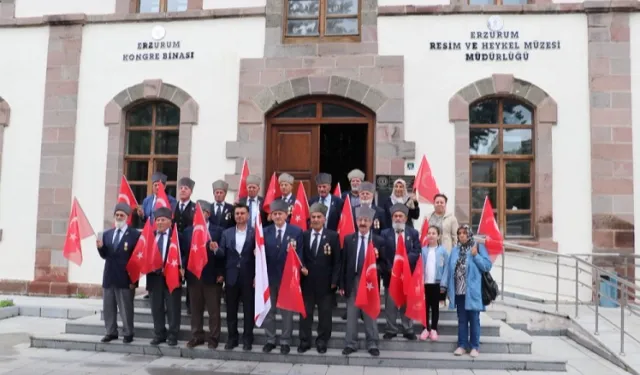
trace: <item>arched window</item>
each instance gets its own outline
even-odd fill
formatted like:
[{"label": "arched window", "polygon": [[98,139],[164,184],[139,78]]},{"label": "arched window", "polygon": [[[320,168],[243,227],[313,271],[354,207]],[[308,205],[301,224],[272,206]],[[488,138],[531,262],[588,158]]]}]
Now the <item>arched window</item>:
[{"label": "arched window", "polygon": [[139,203],[152,191],[151,175],[158,170],[168,176],[166,192],[175,197],[177,180],[180,109],[172,104],[165,102],[145,102],[130,109],[126,116],[126,134],[124,164],[124,172]]},{"label": "arched window", "polygon": [[523,102],[509,98],[488,98],[472,104],[469,109],[470,133],[470,170],[471,220],[474,231],[479,224],[485,196],[489,196],[494,209],[498,224],[503,234],[508,237],[534,237],[533,227],[534,187],[534,113],[532,108]]}]

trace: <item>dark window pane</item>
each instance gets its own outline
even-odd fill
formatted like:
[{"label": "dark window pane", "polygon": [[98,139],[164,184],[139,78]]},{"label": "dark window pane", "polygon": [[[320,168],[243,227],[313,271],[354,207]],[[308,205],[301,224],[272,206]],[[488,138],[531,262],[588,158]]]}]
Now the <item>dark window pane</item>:
[{"label": "dark window pane", "polygon": [[149,155],[151,152],[151,131],[131,131],[131,130],[127,132],[127,141],[126,154],[133,155]]},{"label": "dark window pane", "polygon": [[146,160],[141,161],[137,160],[130,160],[126,162],[127,164],[127,170],[126,177],[129,182],[136,181],[141,181],[146,182],[148,179],[148,168],[149,162]]},{"label": "dark window pane", "polygon": [[167,11],[171,12],[182,11],[186,11],[188,7],[188,0],[168,0],[167,9]]},{"label": "dark window pane", "polygon": [[153,105],[149,104],[146,104],[135,107],[128,112],[127,125],[130,126],[152,126],[152,117]]},{"label": "dark window pane", "polygon": [[175,199],[177,196],[177,189],[175,184],[168,184],[165,188],[165,192],[169,195],[174,197]]},{"label": "dark window pane", "polygon": [[530,214],[507,214],[506,219],[506,236],[531,236],[531,218]]},{"label": "dark window pane", "polygon": [[503,123],[509,125],[532,125],[532,114],[531,110],[522,103],[514,100],[506,99],[503,102]]},{"label": "dark window pane", "polygon": [[471,124],[498,124],[498,102],[492,99],[477,103],[470,107],[469,118]]},{"label": "dark window pane", "polygon": [[506,179],[506,183],[530,183],[531,166],[531,162],[527,161],[507,161],[505,169]]},{"label": "dark window pane", "polygon": [[159,155],[178,155],[179,131],[155,131],[155,147],[154,154]]},{"label": "dark window pane", "polygon": [[472,161],[471,168],[472,182],[483,183],[495,183],[496,181],[497,170],[496,169],[496,162],[490,161]]},{"label": "dark window pane", "polygon": [[322,105],[322,117],[358,117],[360,118],[365,116],[358,112],[350,108],[342,106],[335,104],[331,104],[327,103]]},{"label": "dark window pane", "polygon": [[506,188],[506,204],[505,206],[506,210],[529,210],[531,207],[531,188]]},{"label": "dark window pane", "polygon": [[522,155],[531,155],[533,150],[532,149],[532,129],[504,129],[503,150],[503,154]]},{"label": "dark window pane", "polygon": [[139,13],[156,13],[160,11],[160,0],[139,0]]},{"label": "dark window pane", "polygon": [[332,15],[356,15],[358,12],[358,0],[327,0],[327,14]]},{"label": "dark window pane", "polygon": [[148,187],[146,184],[142,185],[137,185],[131,184],[131,188],[138,203],[138,204],[142,205],[142,203],[144,199],[147,195]]},{"label": "dark window pane", "polygon": [[330,18],[326,20],[326,28],[325,35],[358,35],[358,22],[357,18]]},{"label": "dark window pane", "polygon": [[495,210],[498,208],[495,206],[496,198],[496,188],[480,187],[472,187],[471,191],[472,197],[472,204],[471,209],[482,209],[484,205],[485,197],[488,196]]},{"label": "dark window pane", "polygon": [[471,128],[469,142],[470,140],[470,155],[495,155],[500,153],[499,144],[499,129],[475,128]]},{"label": "dark window pane", "polygon": [[301,20],[289,19],[287,22],[287,35],[292,36],[319,36],[318,27],[318,19]]},{"label": "dark window pane", "polygon": [[277,115],[276,118],[316,118],[316,108],[317,104],[313,103],[309,104],[303,104],[286,110]]},{"label": "dark window pane", "polygon": [[288,5],[288,17],[307,17],[311,18],[314,17],[318,17],[319,13],[319,0],[289,0]]},{"label": "dark window pane", "polygon": [[[477,234],[478,233],[478,229],[482,214],[479,212],[477,213],[473,213],[472,216],[472,230],[474,234]],[[497,223],[497,214],[494,210],[494,217]]]},{"label": "dark window pane", "polygon": [[180,110],[175,106],[171,104],[165,103],[156,103],[156,125],[163,126],[178,126],[180,122]]},{"label": "dark window pane", "polygon": [[178,181],[177,174],[177,160],[155,160],[156,167],[153,171],[159,171],[166,175],[169,181]]}]

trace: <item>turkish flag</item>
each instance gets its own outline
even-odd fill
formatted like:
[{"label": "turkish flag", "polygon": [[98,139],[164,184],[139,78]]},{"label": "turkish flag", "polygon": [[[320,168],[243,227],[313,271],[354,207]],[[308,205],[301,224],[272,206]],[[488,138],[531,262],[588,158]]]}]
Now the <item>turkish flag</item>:
[{"label": "turkish flag", "polygon": [[271,308],[270,291],[268,279],[268,274],[264,241],[263,227],[259,214],[256,219],[255,232],[255,272],[254,287],[255,291],[254,296],[254,319],[257,327],[261,327],[268,313]]},{"label": "turkish flag", "polygon": [[504,252],[504,242],[502,234],[501,234],[495,218],[491,203],[487,195],[485,199],[479,225],[477,234],[486,236],[485,245],[489,256],[492,262],[494,262],[496,258]]},{"label": "turkish flag", "polygon": [[201,206],[197,205],[193,221],[193,227],[188,260],[187,269],[200,280],[202,272],[208,261],[207,243],[209,234],[203,212]]},{"label": "turkish flag", "polygon": [[166,193],[165,186],[162,182],[158,182],[159,185],[157,194],[156,195],[156,200],[154,208],[154,210],[156,210],[163,207],[171,209],[170,202]]},{"label": "turkish flag", "polygon": [[141,271],[144,273],[149,273],[161,269],[163,266],[164,260],[162,257],[162,253],[159,248],[156,238],[155,226],[155,222],[149,222],[151,232],[149,234],[151,237],[147,239],[149,244],[146,249],[146,259],[145,268]]},{"label": "turkish flag", "polygon": [[63,250],[63,256],[70,261],[80,266],[83,262],[83,258],[81,245],[81,241],[90,236],[96,235],[79,203],[74,196],[72,203],[65,240]]},{"label": "turkish flag", "polygon": [[425,203],[433,203],[434,196],[440,192],[433,176],[428,162],[424,154],[416,174],[413,186],[413,192],[417,195],[420,202]]},{"label": "turkish flag", "polygon": [[181,285],[181,271],[182,267],[178,239],[177,226],[174,224],[169,246],[168,251],[167,258],[164,269],[164,273],[166,284],[170,293],[171,293]]},{"label": "turkish flag", "polygon": [[355,301],[355,306],[361,309],[366,314],[374,320],[376,320],[380,313],[380,294],[378,282],[378,276],[376,264],[376,257],[372,241],[371,243],[370,241],[366,251],[363,267],[360,278]]},{"label": "turkish flag", "polygon": [[333,196],[335,196],[341,198],[342,193],[341,192],[340,182],[339,184],[338,182],[333,192]]},{"label": "turkish flag", "polygon": [[420,237],[420,242],[423,247],[427,245],[428,243],[427,235],[429,226],[429,222],[427,217],[425,217],[422,224],[421,228]]},{"label": "turkish flag", "polygon": [[389,288],[389,295],[392,299],[397,307],[401,307],[407,302],[406,291],[410,282],[411,273],[404,239],[404,236],[400,235],[397,240],[395,256],[394,256]]},{"label": "turkish flag", "polygon": [[407,289],[407,306],[405,316],[411,319],[420,322],[423,326],[427,327],[426,314],[426,308],[424,286],[423,273],[424,267],[422,259],[422,255],[420,255],[415,269],[410,281],[409,286]]},{"label": "turkish flag", "polygon": [[239,186],[238,193],[235,200],[237,204],[240,199],[248,197],[247,185],[246,180],[250,173],[247,160],[245,159],[244,158],[243,165],[241,170],[241,174]]},{"label": "turkish flag", "polygon": [[148,248],[152,248],[158,254],[157,245],[154,246],[155,242],[154,233],[150,219],[147,219],[140,236],[126,266],[126,269],[133,284],[140,279],[141,274],[145,274],[154,271],[148,263],[149,258],[148,255]]},{"label": "turkish flag", "polygon": [[[138,203],[132,190],[124,174],[121,179],[117,203],[126,203],[133,211],[138,207]],[[128,216],[127,224],[131,226],[132,219],[132,215]]]},{"label": "turkish flag", "polygon": [[307,224],[310,216],[308,202],[305,189],[302,183],[299,183],[297,192],[296,199],[294,206],[291,212],[291,224],[292,224],[300,228],[305,232],[308,228]]},{"label": "turkish flag", "polygon": [[276,191],[277,186],[277,182],[276,173],[274,172],[271,177],[269,185],[265,194],[265,196],[263,204],[263,209],[266,213],[270,213],[271,212],[270,205],[276,198],[277,190]]},{"label": "turkish flag", "polygon": [[355,225],[349,196],[348,194],[343,205],[342,211],[337,229],[339,235],[340,243],[341,247],[344,246],[344,241],[345,237],[351,234],[355,233]]},{"label": "turkish flag", "polygon": [[301,262],[292,244],[290,243],[287,250],[287,257],[282,276],[276,307],[286,310],[300,313],[304,319],[306,317],[306,311],[302,295],[300,283],[300,276]]}]

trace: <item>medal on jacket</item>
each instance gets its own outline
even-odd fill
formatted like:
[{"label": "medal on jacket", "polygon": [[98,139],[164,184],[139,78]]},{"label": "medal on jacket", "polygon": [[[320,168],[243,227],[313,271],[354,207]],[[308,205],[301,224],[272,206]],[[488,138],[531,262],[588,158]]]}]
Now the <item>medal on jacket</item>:
[{"label": "medal on jacket", "polygon": [[288,208],[288,215],[291,215],[292,214],[292,210],[293,206],[291,205],[289,205]]},{"label": "medal on jacket", "polygon": [[378,219],[375,219],[373,223],[375,229],[380,229],[380,223]]},{"label": "medal on jacket", "polygon": [[289,238],[287,238],[294,249],[296,248],[296,240],[292,238],[289,241]]},{"label": "medal on jacket", "polygon": [[225,220],[230,220],[231,216],[231,213],[229,212],[227,212],[225,218]]},{"label": "medal on jacket", "polygon": [[128,243],[126,242],[124,242],[124,250],[125,252],[128,251]]},{"label": "medal on jacket", "polygon": [[378,258],[379,256],[379,252],[377,248],[374,248],[375,257]]},{"label": "medal on jacket", "polygon": [[331,255],[331,248],[329,244],[327,242],[324,246],[324,254],[327,255]]}]

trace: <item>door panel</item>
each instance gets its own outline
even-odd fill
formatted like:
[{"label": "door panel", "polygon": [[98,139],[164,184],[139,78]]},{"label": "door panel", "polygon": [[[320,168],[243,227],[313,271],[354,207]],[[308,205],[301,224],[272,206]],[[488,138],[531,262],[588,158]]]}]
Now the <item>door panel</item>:
[{"label": "door panel", "polygon": [[274,171],[279,175],[286,172],[292,175],[295,179],[293,194],[297,194],[298,184],[302,183],[306,191],[308,197],[316,191],[315,182],[315,175],[319,172],[320,130],[320,125],[274,125],[271,126],[270,143],[267,152],[266,181],[268,180]]}]

